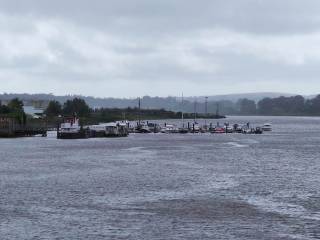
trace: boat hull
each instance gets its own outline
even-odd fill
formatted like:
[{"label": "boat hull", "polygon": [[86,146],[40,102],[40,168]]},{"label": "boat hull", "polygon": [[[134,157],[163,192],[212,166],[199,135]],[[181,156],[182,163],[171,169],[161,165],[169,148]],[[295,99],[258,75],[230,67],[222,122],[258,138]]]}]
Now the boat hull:
[{"label": "boat hull", "polygon": [[85,139],[89,138],[88,134],[84,131],[80,131],[82,132],[72,133],[67,133],[61,132],[57,134],[57,138],[60,139]]}]

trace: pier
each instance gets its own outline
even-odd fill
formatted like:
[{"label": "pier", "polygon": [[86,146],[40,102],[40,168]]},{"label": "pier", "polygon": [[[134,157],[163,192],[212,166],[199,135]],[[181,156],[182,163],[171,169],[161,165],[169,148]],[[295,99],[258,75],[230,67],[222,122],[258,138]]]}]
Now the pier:
[{"label": "pier", "polygon": [[6,138],[27,137],[32,137],[30,136],[40,135],[44,137],[47,136],[47,129],[44,123],[40,125],[22,124],[16,119],[12,117],[4,116],[0,116],[0,138]]}]

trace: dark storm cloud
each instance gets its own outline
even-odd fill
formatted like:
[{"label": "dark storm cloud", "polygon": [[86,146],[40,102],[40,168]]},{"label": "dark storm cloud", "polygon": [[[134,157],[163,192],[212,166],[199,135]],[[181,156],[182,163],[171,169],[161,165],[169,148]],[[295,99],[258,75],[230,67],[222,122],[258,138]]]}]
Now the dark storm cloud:
[{"label": "dark storm cloud", "polygon": [[[115,96],[144,94],[163,95],[176,94],[183,90],[189,95],[229,92],[262,91],[299,91],[311,92],[315,89],[304,84],[305,79],[314,84],[319,73],[316,67],[320,60],[320,48],[317,44],[320,40],[320,18],[318,14],[320,10],[320,2],[316,0],[303,1],[299,0],[204,0],[200,1],[172,0],[153,1],[149,0],[85,0],[52,1],[46,0],[16,0],[0,1],[0,79],[4,91],[54,91],[58,93],[78,93],[96,95],[105,95],[104,88],[114,89],[110,94]],[[125,93],[117,91],[116,86],[125,86]],[[170,83],[170,87],[162,86]]]}]

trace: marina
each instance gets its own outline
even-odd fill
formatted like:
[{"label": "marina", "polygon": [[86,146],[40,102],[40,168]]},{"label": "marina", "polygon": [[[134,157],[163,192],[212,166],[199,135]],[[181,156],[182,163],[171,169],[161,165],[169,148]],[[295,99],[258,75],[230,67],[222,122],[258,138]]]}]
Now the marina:
[{"label": "marina", "polygon": [[[186,133],[195,134],[231,134],[235,133],[250,134],[261,134],[264,132],[263,127],[258,126],[258,127],[251,126],[250,123],[242,124],[236,124],[230,125],[230,123],[225,123],[221,126],[219,122],[215,126],[212,122],[208,125],[202,125],[198,123],[187,122],[187,127],[180,126],[177,123],[157,122],[142,121],[138,122],[122,121],[107,123],[103,123],[96,125],[81,126],[79,123],[79,119],[75,118],[65,120],[67,121],[59,125],[57,132],[57,138],[62,139],[100,138],[103,137],[126,137],[130,134],[188,134]],[[268,126],[265,131],[272,131],[272,124],[265,124],[262,126]]]},{"label": "marina", "polygon": [[[99,138],[107,138],[126,137],[130,134],[138,133],[143,134],[157,133],[166,134],[202,134],[206,133],[215,134],[232,134],[236,133],[249,134],[261,134],[264,132],[272,132],[272,126],[270,123],[259,126],[251,126],[250,123],[242,124],[235,123],[231,125],[231,124],[227,122],[222,125],[218,122],[215,124],[211,123],[202,125],[197,122],[187,122],[185,128],[183,124],[178,124],[179,120],[173,121],[173,123],[168,123],[168,121],[162,122],[141,121],[140,122],[121,121],[106,123],[102,123],[95,125],[82,125],[77,117],[67,117],[60,123],[56,129],[58,139],[76,139]],[[52,130],[52,128],[45,126],[37,127],[23,126],[17,123],[14,119],[2,118],[0,122],[0,138],[11,137],[31,137],[40,135],[44,137],[47,135],[47,131]]]},{"label": "marina", "polygon": [[257,124],[253,125],[248,122],[244,124],[239,124],[237,123],[231,124],[228,122],[221,124],[219,122],[207,124],[208,119],[200,119],[205,124],[201,124],[197,122],[186,122],[186,127],[177,120],[169,123],[166,121],[151,122],[147,121],[141,124],[134,122],[128,122],[127,126],[130,133],[155,133],[178,134],[192,133],[195,134],[207,133],[214,134],[230,134],[234,133],[251,134],[261,134],[264,132],[272,132],[272,126],[270,123],[266,124],[258,125]]}]

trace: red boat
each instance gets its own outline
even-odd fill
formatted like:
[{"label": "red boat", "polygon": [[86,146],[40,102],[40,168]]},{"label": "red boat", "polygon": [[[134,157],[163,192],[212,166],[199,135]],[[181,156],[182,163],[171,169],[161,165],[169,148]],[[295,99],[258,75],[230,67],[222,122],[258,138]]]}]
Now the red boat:
[{"label": "red boat", "polygon": [[216,127],[214,128],[212,133],[221,134],[226,132],[224,128],[222,127]]}]

